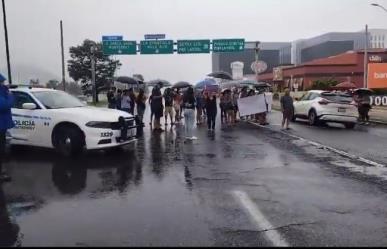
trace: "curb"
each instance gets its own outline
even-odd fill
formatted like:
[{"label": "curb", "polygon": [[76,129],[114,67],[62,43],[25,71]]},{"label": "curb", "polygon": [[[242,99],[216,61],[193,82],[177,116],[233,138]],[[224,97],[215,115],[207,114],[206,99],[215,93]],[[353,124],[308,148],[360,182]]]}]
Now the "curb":
[{"label": "curb", "polygon": [[386,168],[387,166],[370,160],[359,156],[353,155],[341,150],[312,141],[306,139],[298,136],[281,131],[276,130],[271,127],[259,125],[250,121],[247,121],[249,124],[262,128],[275,132],[280,133],[299,140],[304,141],[313,146],[317,148],[327,150],[335,153],[347,158],[359,161],[368,165],[380,168]]},{"label": "curb", "polygon": [[[383,125],[387,125],[387,121],[373,120],[368,121],[371,123]],[[272,107],[272,109],[277,111],[281,111],[281,109],[277,107]]]}]

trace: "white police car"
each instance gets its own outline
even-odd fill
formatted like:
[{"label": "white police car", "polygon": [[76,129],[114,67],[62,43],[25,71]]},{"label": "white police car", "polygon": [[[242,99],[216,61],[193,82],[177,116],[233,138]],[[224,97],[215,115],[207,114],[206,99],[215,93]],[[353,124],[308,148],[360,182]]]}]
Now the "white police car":
[{"label": "white police car", "polygon": [[84,149],[89,150],[94,150],[112,148],[125,145],[136,141],[136,135],[137,129],[135,117],[123,111],[104,108],[89,107],[79,100],[66,92],[42,88],[15,87],[10,90],[13,94],[15,101],[12,111],[13,119],[16,127],[10,130],[12,138],[11,145],[24,145],[50,148],[54,148],[64,155],[73,155],[79,153]]}]

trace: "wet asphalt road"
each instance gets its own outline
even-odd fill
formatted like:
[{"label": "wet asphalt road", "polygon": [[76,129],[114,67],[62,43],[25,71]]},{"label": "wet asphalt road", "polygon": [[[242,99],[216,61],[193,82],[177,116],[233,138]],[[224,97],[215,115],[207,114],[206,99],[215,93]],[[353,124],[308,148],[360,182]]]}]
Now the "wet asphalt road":
[{"label": "wet asphalt road", "polygon": [[[19,229],[14,226],[2,226],[8,229],[7,238],[17,234],[17,245],[28,246],[267,246],[278,245],[301,246],[385,246],[387,242],[387,181],[387,172],[383,169],[374,170],[370,167],[353,162],[329,152],[319,150],[285,135],[240,123],[237,127],[221,131],[219,127],[214,138],[208,137],[205,126],[194,131],[199,140],[184,144],[182,127],[178,127],[161,134],[152,134],[146,126],[144,137],[121,153],[108,153],[98,152],[88,153],[76,160],[64,160],[52,151],[27,148],[14,149],[6,166],[14,181],[3,186],[0,192],[0,224],[10,223],[17,224]],[[5,239],[3,231],[0,235],[1,242]]]},{"label": "wet asphalt road", "polygon": [[[289,133],[299,136],[306,139],[320,143],[324,145],[330,146],[340,150],[372,160],[382,164],[387,165],[387,156],[386,152],[387,138],[387,125],[372,124],[369,126],[357,125],[354,130],[346,130],[342,124],[328,124],[327,126],[313,127],[308,125],[307,120],[297,119],[297,122],[291,124],[292,129]],[[277,111],[273,111],[268,118],[272,128],[280,130],[281,126],[282,114]]]}]

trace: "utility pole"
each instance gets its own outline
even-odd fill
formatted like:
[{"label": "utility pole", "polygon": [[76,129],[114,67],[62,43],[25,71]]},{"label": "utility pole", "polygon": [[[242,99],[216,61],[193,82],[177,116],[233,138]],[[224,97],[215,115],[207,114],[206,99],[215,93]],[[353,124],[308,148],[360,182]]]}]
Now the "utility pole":
[{"label": "utility pole", "polygon": [[259,74],[257,66],[258,66],[259,56],[259,49],[260,51],[259,46],[260,42],[258,41],[256,42],[255,53],[255,74],[257,82],[259,82]]},{"label": "utility pole", "polygon": [[365,32],[365,41],[364,58],[364,88],[367,88],[368,86],[368,44],[369,46],[368,37],[368,25],[366,25]]},{"label": "utility pole", "polygon": [[96,46],[92,45],[91,50],[91,64],[92,82],[92,87],[93,101],[94,105],[96,104],[97,96],[96,78],[95,65],[95,59],[94,55],[95,51],[95,47]]},{"label": "utility pole", "polygon": [[62,82],[64,91],[66,91],[66,87],[65,74],[65,65],[64,52],[64,48],[63,31],[63,23],[61,19],[60,24],[61,41],[61,48],[62,64]]},{"label": "utility pole", "polygon": [[2,0],[3,17],[4,29],[5,38],[6,52],[7,61],[8,75],[8,81],[11,86],[12,83],[12,75],[11,71],[10,56],[9,50],[8,33],[7,26],[6,13],[5,4],[5,0]]}]

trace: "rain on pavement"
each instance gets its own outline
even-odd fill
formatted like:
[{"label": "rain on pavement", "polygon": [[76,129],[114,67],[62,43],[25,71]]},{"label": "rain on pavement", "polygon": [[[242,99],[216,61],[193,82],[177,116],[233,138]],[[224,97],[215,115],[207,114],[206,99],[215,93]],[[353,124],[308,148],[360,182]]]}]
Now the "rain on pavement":
[{"label": "rain on pavement", "polygon": [[[237,127],[221,130],[219,124],[214,138],[208,137],[206,127],[195,128],[195,134],[199,139],[191,143],[184,143],[182,125],[160,134],[152,133],[149,127],[145,127],[143,138],[122,152],[90,152],[78,159],[64,160],[52,151],[19,147],[13,150],[7,168],[14,180],[4,185],[0,197],[2,205],[2,222],[10,224],[10,233],[17,237],[16,245],[27,246],[274,246],[278,245],[301,246],[384,246],[387,242],[385,234],[387,226],[385,170],[379,168],[375,174],[364,174],[370,167],[309,145],[280,133],[239,122]],[[377,132],[377,128],[368,128],[373,132]],[[272,113],[269,119],[276,120]]]}]

